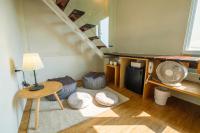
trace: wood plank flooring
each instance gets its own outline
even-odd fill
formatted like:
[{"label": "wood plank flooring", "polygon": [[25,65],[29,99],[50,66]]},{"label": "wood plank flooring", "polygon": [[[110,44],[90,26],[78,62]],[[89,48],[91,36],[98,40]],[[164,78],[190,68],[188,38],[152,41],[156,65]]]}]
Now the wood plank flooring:
[{"label": "wood plank flooring", "polygon": [[[166,106],[159,106],[154,103],[153,99],[143,100],[141,96],[131,92],[126,89],[121,89],[117,88],[112,85],[109,85],[110,87],[126,96],[130,98],[129,101],[111,109],[111,110],[105,112],[101,114],[76,125],[66,129],[64,129],[59,133],[119,133],[200,133],[200,106],[195,105],[175,98],[173,97],[169,98]],[[25,132],[25,127],[26,129],[28,124],[23,118],[20,127],[24,128],[19,128],[19,132]],[[29,111],[25,110],[26,117]]]}]

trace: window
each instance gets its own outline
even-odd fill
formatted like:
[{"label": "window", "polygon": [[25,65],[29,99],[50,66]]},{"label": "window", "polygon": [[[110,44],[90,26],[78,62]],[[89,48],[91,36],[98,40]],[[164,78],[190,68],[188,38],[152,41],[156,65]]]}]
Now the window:
[{"label": "window", "polygon": [[100,40],[105,44],[105,46],[109,47],[109,17],[105,17],[107,18],[102,19],[99,24],[99,27],[98,25],[96,32],[97,30],[97,35],[100,36]]},{"label": "window", "polygon": [[193,0],[192,5],[189,21],[188,28],[185,41],[184,53],[195,54],[199,54],[200,56],[200,0]]}]

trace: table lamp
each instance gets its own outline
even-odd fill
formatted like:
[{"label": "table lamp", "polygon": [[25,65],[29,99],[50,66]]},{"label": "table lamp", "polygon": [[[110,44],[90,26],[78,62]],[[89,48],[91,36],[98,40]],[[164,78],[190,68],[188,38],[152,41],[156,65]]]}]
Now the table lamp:
[{"label": "table lamp", "polygon": [[24,71],[33,71],[34,75],[35,84],[29,89],[32,91],[34,91],[39,90],[44,88],[44,86],[43,85],[39,85],[37,82],[36,75],[36,70],[42,69],[44,66],[40,57],[38,53],[25,53],[23,56],[23,65],[22,67]]}]

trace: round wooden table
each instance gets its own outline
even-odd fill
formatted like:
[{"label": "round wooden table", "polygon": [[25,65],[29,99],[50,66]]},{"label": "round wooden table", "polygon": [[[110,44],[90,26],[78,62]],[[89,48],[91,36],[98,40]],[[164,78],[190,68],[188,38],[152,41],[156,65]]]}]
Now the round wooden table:
[{"label": "round wooden table", "polygon": [[22,98],[31,99],[36,100],[36,104],[35,119],[35,126],[36,130],[38,128],[39,114],[40,102],[40,98],[51,95],[53,94],[58,102],[62,110],[64,109],[64,108],[57,94],[57,92],[61,89],[62,85],[61,83],[54,81],[50,81],[46,82],[40,83],[44,85],[44,88],[40,90],[36,91],[29,91],[30,87],[25,88],[21,90],[17,93],[17,97]]}]

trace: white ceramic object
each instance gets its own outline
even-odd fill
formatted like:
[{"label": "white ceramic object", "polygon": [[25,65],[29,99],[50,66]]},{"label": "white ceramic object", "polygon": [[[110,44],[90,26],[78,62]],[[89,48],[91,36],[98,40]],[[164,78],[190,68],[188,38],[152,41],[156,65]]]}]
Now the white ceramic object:
[{"label": "white ceramic object", "polygon": [[110,61],[110,65],[113,65],[113,61]]}]

